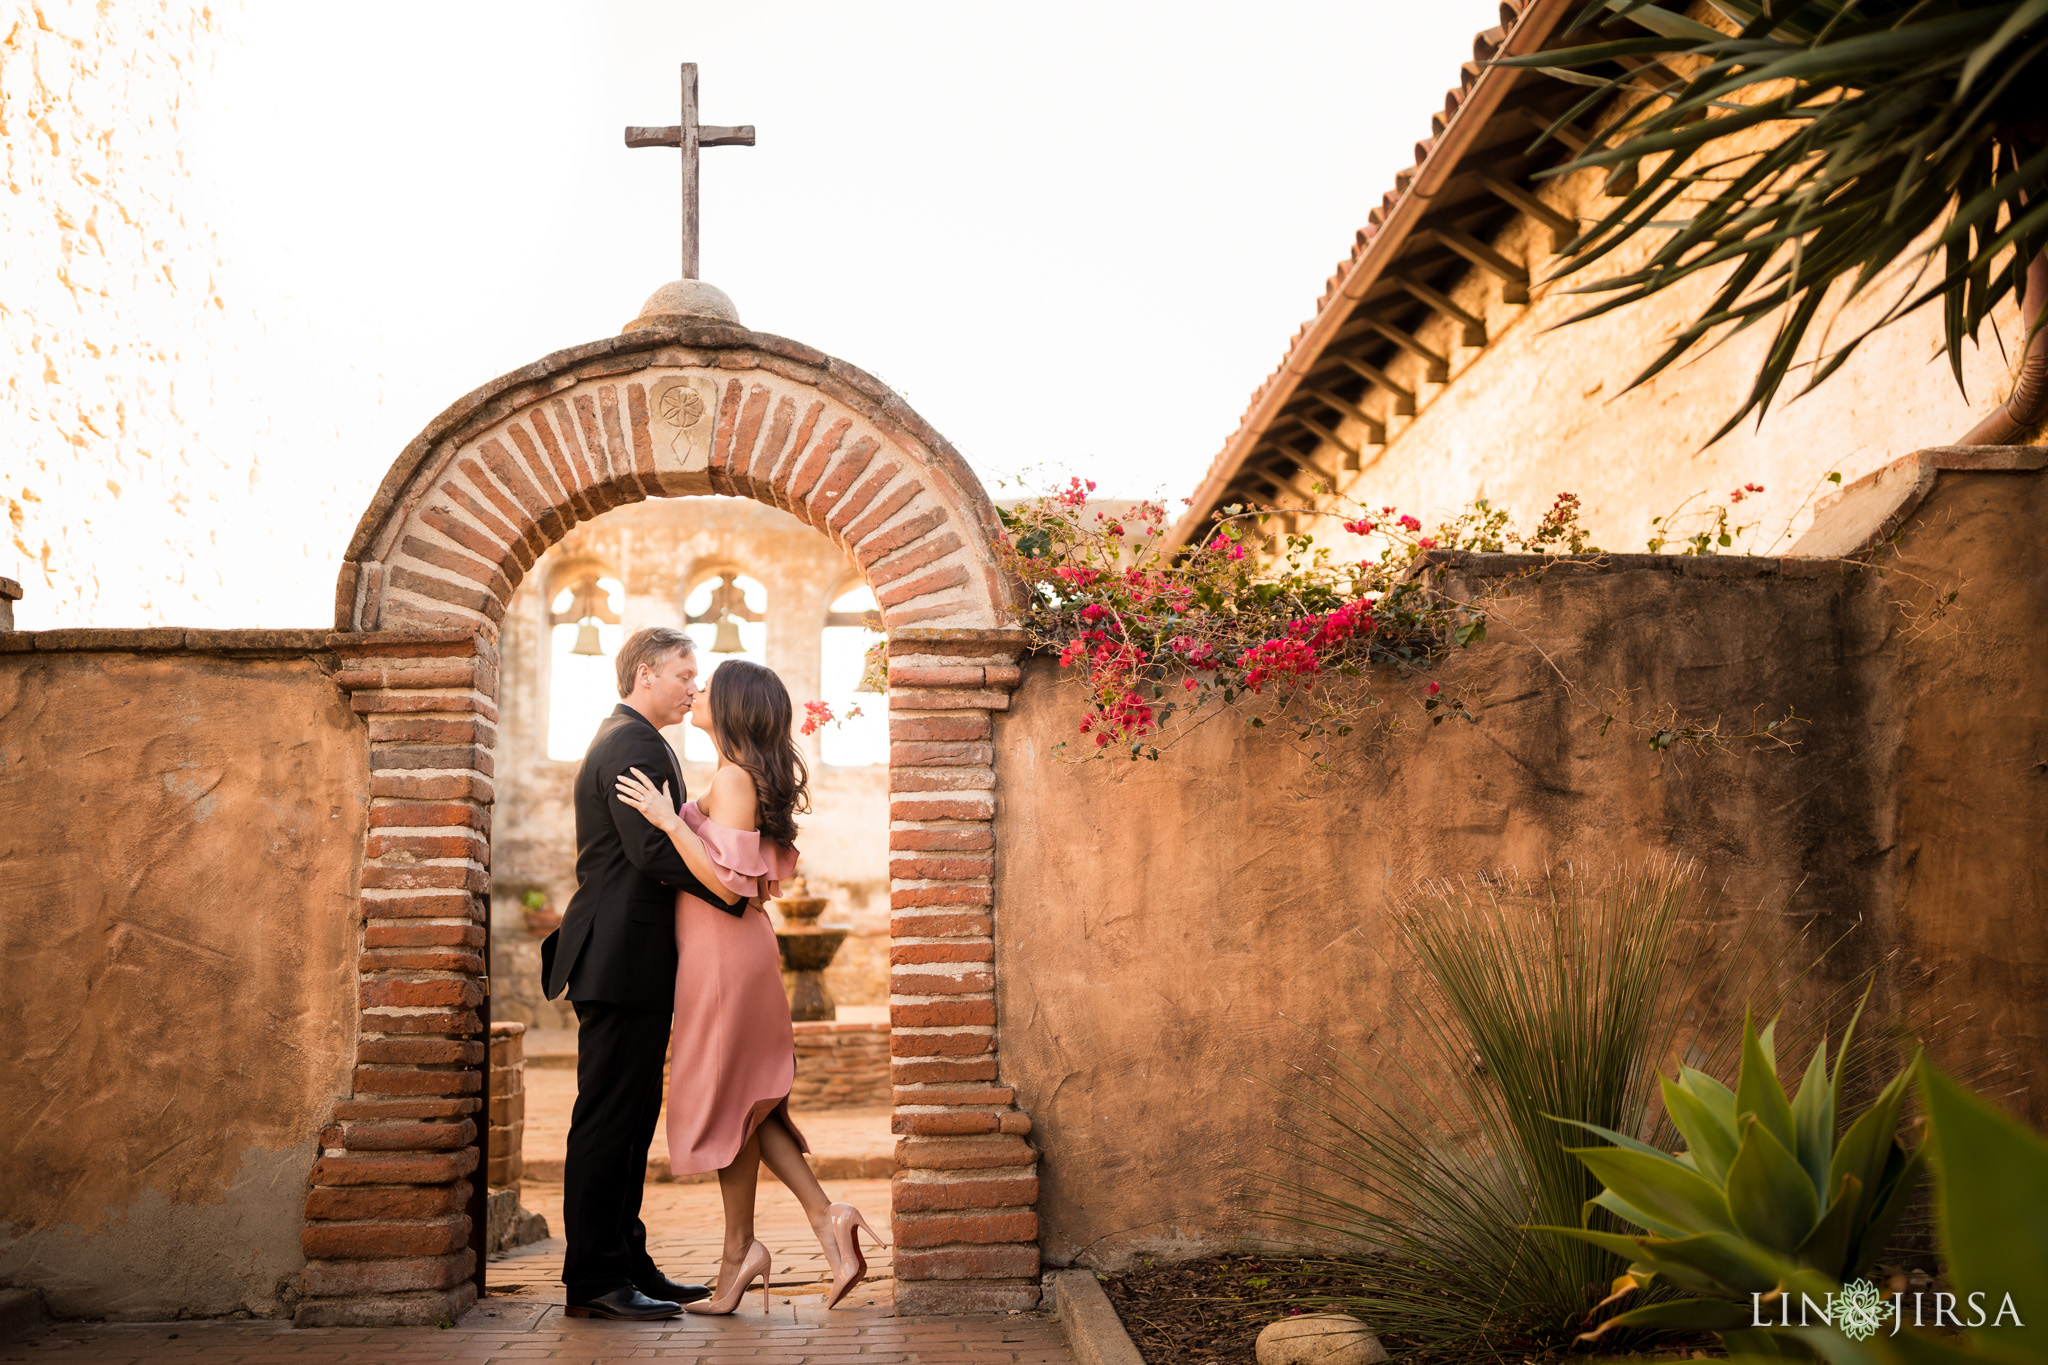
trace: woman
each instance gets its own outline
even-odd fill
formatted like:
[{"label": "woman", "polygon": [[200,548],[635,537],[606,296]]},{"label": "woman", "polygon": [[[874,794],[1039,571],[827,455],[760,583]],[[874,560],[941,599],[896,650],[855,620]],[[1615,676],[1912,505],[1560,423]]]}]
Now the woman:
[{"label": "woman", "polygon": [[657,790],[638,768],[618,780],[619,797],[665,832],[705,887],[731,894],[721,908],[687,892],[677,895],[676,924],[679,952],[668,1110],[668,1138],[674,1174],[718,1170],[726,1230],[716,1296],[684,1307],[691,1313],[730,1314],[754,1279],[761,1279],[765,1304],[771,1255],[754,1236],[756,1184],[762,1161],[799,1198],[835,1275],[826,1307],[835,1306],[866,1274],[856,1230],[882,1241],[853,1206],[829,1201],[801,1155],[809,1148],[788,1114],[788,1099],[795,1073],[794,1040],[774,933],[763,905],[796,866],[794,813],[809,810],[806,766],[792,736],[793,704],[773,671],[745,660],[727,660],[695,700],[689,721],[711,736],[719,763],[708,794],[675,810],[665,785]]}]

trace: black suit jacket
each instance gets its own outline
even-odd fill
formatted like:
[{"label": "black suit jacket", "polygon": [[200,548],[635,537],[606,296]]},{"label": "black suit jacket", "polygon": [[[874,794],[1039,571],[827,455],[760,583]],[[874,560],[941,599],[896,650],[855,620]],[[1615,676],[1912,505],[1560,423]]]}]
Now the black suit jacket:
[{"label": "black suit jacket", "polygon": [[728,904],[724,895],[707,889],[691,871],[667,835],[618,797],[615,783],[631,768],[637,768],[658,786],[666,782],[678,809],[686,797],[672,751],[658,729],[623,703],[600,724],[574,782],[578,884],[559,929],[541,944],[544,993],[551,999],[567,987],[572,1001],[598,1001],[650,1010],[672,1011],[678,962],[674,916],[677,892],[687,891],[736,915],[744,913],[745,901]]}]

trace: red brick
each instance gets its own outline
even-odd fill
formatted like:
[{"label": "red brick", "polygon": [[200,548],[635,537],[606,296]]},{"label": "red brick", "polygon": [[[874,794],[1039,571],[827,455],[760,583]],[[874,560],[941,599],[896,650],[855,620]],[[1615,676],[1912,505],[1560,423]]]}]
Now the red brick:
[{"label": "red brick", "polygon": [[358,1044],[357,1061],[367,1064],[451,1065],[479,1065],[485,1060],[486,1046],[482,1041],[426,1038],[391,1038],[372,1035],[361,1039]]},{"label": "red brick", "polygon": [[360,988],[362,1009],[443,1006],[475,1008],[484,997],[478,981],[440,978],[421,980],[375,980],[362,982]]},{"label": "red brick", "polygon": [[863,537],[859,529],[874,518],[864,519],[850,534],[856,545],[856,558],[863,570],[889,554],[912,544],[947,520],[946,511],[935,508],[909,518],[885,530],[880,530]]},{"label": "red brick", "polygon": [[892,1059],[890,1073],[892,1083],[899,1085],[922,1083],[952,1083],[996,1080],[997,1064],[992,1054],[970,1057],[906,1059]]},{"label": "red brick", "polygon": [[1022,1136],[1029,1134],[1032,1130],[1032,1123],[1028,1115],[1020,1112],[1011,1112],[1000,1115],[1000,1129],[1004,1134]]},{"label": "red brick", "polygon": [[364,929],[365,948],[386,950],[414,947],[482,947],[485,939],[483,927],[476,924],[449,924],[422,923],[418,924],[371,924]]},{"label": "red brick", "polygon": [[982,665],[912,665],[891,663],[888,672],[889,683],[893,686],[926,687],[982,687],[984,680],[984,669]]},{"label": "red brick", "polygon": [[414,561],[479,585],[501,603],[510,604],[514,583],[492,563],[479,560],[467,553],[428,542],[417,536],[407,535],[400,543],[400,551]]},{"label": "red brick", "polygon": [[333,677],[337,685],[350,690],[471,688],[475,685],[477,664],[473,659],[459,662],[438,663],[402,668],[381,666],[339,669]]},{"label": "red brick", "polygon": [[993,941],[985,940],[953,943],[914,944],[899,944],[891,946],[890,959],[892,966],[939,962],[966,962],[993,961]]},{"label": "red brick", "polygon": [[[898,486],[857,520],[843,526],[842,541],[855,547],[915,499],[923,489],[914,477]],[[842,524],[836,517],[832,524],[833,530],[841,530]]]},{"label": "red brick", "polygon": [[726,476],[735,471],[742,471],[750,467],[761,428],[768,411],[769,390],[764,385],[754,384],[748,392],[739,417],[734,437],[723,463],[714,460],[710,471],[715,486],[723,484],[718,491],[731,493],[736,488]]},{"label": "red brick", "polygon": [[478,899],[467,892],[436,891],[421,894],[403,895],[363,896],[360,901],[365,920],[464,918],[475,919],[480,917]]},{"label": "red brick", "polygon": [[915,741],[954,742],[988,740],[991,734],[991,722],[986,712],[956,715],[891,717],[889,728],[890,739],[895,743]]},{"label": "red brick", "polygon": [[899,768],[935,767],[989,767],[993,761],[992,745],[981,743],[933,742],[891,742],[890,765]]},{"label": "red brick", "polygon": [[757,494],[780,456],[788,446],[790,433],[796,422],[795,402],[786,395],[778,399],[766,433],[756,446],[749,460],[743,464],[735,463],[733,476],[736,488],[749,495]]},{"label": "red brick", "polygon": [[[1031,1277],[1006,1280],[898,1280],[892,1302],[896,1314],[914,1317],[942,1315],[1005,1315],[1032,1310],[1041,1306],[1041,1289],[1034,1270]],[[958,1365],[984,1357],[924,1355],[921,1359]]]},{"label": "red brick", "polygon": [[[1010,704],[1010,693],[1006,690],[915,688],[892,687],[888,696],[888,706],[892,713],[903,711],[1007,711]],[[907,624],[911,615],[892,611],[888,616],[892,623]],[[944,609],[935,609],[940,615]]]},{"label": "red brick", "polygon": [[[949,531],[943,535],[930,538],[914,548],[874,566],[868,571],[867,578],[871,586],[878,589],[942,558],[961,547],[962,541],[956,533]],[[946,571],[959,574],[957,581],[965,581],[966,574],[964,568]],[[958,685],[949,681],[938,686]],[[917,685],[906,679],[903,685]],[[897,684],[893,674],[890,683]]]},{"label": "red brick", "polygon": [[780,498],[787,510],[808,519],[804,505],[807,496],[818,482],[832,458],[838,451],[851,427],[851,419],[841,418],[822,434],[808,455],[790,476]]},{"label": "red brick", "polygon": [[879,447],[873,437],[862,437],[849,447],[808,499],[803,519],[814,525],[825,525],[842,497],[869,465]]},{"label": "red brick", "polygon": [[[491,540],[503,544],[522,569],[530,569],[536,561],[536,554],[523,533],[498,514],[496,509],[459,482],[448,480],[440,485],[439,491],[469,515]],[[428,524],[447,532],[447,528],[431,517],[427,517]],[[445,508],[429,508],[433,512],[453,520]],[[471,545],[481,552],[481,546]]]},{"label": "red brick", "polygon": [[470,1220],[465,1213],[416,1222],[384,1221],[308,1224],[302,1231],[302,1247],[309,1258],[344,1260],[447,1255],[466,1248],[470,1233]]},{"label": "red brick", "polygon": [[1037,1214],[1030,1212],[919,1215],[908,1217],[899,1215],[892,1219],[893,1240],[898,1248],[919,1248],[971,1243],[985,1244],[1035,1241],[1038,1231]]},{"label": "red brick", "polygon": [[730,466],[732,445],[742,401],[743,385],[740,379],[729,380],[720,401],[709,461],[710,467],[722,470]]},{"label": "red brick", "polygon": [[[916,1004],[891,1004],[890,1009],[891,1028],[939,1027],[961,1025],[993,1025],[997,1022],[993,999],[978,1000],[949,1000]],[[892,982],[892,992],[896,991],[896,983]]]},{"label": "red brick", "polygon": [[[914,880],[970,880],[991,878],[993,867],[991,857],[891,857],[890,866],[891,879]],[[366,867],[366,879],[371,869]]]},{"label": "red brick", "polygon": [[489,861],[489,844],[471,832],[443,834],[397,833],[373,831],[366,840],[366,857],[374,859],[383,858],[392,853],[401,852],[418,859],[463,858],[483,864]]},{"label": "red brick", "polygon": [[915,1087],[898,1085],[893,1088],[893,1102],[898,1105],[984,1105],[1007,1106],[1013,1102],[1016,1092],[1010,1087],[987,1085],[938,1085]]},{"label": "red brick", "polygon": [[370,810],[371,829],[393,828],[469,827],[487,831],[490,825],[488,808],[465,802],[411,802],[380,801],[372,803]]},{"label": "red brick", "polygon": [[642,472],[627,444],[620,420],[618,386],[608,384],[597,387],[596,396],[607,443],[615,469],[626,475],[626,482],[637,490],[642,498],[662,495],[662,487],[651,466]]},{"label": "red brick", "polygon": [[302,1291],[312,1298],[351,1298],[425,1290],[444,1289],[465,1284],[475,1273],[474,1251],[466,1247],[447,1256],[353,1261],[308,1261],[301,1278]]},{"label": "red brick", "polygon": [[496,736],[495,727],[473,714],[457,716],[409,715],[375,715],[369,719],[369,735],[373,744],[399,743],[408,744],[494,744]]},{"label": "red brick", "polygon": [[482,1023],[475,1012],[429,1012],[402,1014],[365,1011],[361,1016],[361,1028],[367,1033],[404,1034],[441,1034],[474,1035],[482,1031]]},{"label": "red brick", "polygon": [[[599,512],[584,492],[583,481],[577,478],[559,448],[550,441],[544,446],[536,443],[536,432],[516,422],[506,428],[506,434],[519,451],[527,466],[541,482],[542,490],[553,504],[560,508],[566,506],[565,521],[576,522],[591,520]],[[537,427],[545,427],[545,420],[536,422]]]},{"label": "red brick", "polygon": [[1021,682],[1021,668],[1016,665],[987,665],[984,671],[987,685],[993,687],[1015,687]]},{"label": "red brick", "polygon": [[896,1030],[891,1033],[891,1055],[901,1057],[954,1056],[993,1052],[994,1048],[993,1034],[964,1032],[954,1033],[914,1034]]},{"label": "red brick", "polygon": [[960,882],[920,887],[909,887],[891,890],[891,909],[909,909],[927,906],[952,905],[992,905],[992,884],[986,880]]},{"label": "red brick", "polygon": [[541,493],[520,461],[499,441],[494,438],[481,442],[477,454],[489,470],[512,494],[549,544],[559,540],[568,529],[548,498]]},{"label": "red brick", "polygon": [[993,830],[985,823],[967,827],[947,827],[916,829],[891,829],[890,834],[890,850],[897,851],[971,852],[994,848]]},{"label": "red brick", "polygon": [[[471,692],[380,690],[355,692],[350,698],[350,709],[359,714],[415,713],[471,711],[495,721],[496,710],[488,698]],[[457,799],[467,793],[454,793]],[[424,799],[446,799],[431,797]]]},{"label": "red brick", "polygon": [[985,937],[992,934],[992,920],[988,915],[972,913],[942,913],[938,914],[902,914],[891,916],[890,931],[894,937],[941,937],[970,936]]},{"label": "red brick", "polygon": [[467,1095],[481,1093],[483,1075],[475,1070],[436,1070],[388,1069],[358,1066],[353,1074],[354,1090],[357,1095]]},{"label": "red brick", "polygon": [[930,1136],[994,1135],[998,1130],[998,1116],[993,1113],[969,1111],[952,1111],[933,1113],[912,1113],[899,1110],[891,1118],[891,1132],[900,1135]]},{"label": "red brick", "polygon": [[441,1153],[412,1153],[321,1157],[316,1162],[309,1181],[314,1186],[395,1185],[439,1185],[459,1180],[471,1173],[477,1165],[477,1151],[472,1147]]},{"label": "red brick", "polygon": [[1019,1137],[1003,1135],[977,1137],[913,1137],[899,1140],[894,1151],[899,1170],[968,1170],[1027,1167],[1036,1163],[1039,1153]]},{"label": "red brick", "polygon": [[1038,1177],[1031,1175],[1004,1176],[985,1179],[943,1181],[914,1178],[900,1172],[893,1179],[892,1203],[895,1214],[958,1210],[1028,1207],[1036,1203],[1039,1189]]},{"label": "red brick", "polygon": [[930,797],[908,797],[891,800],[890,811],[891,820],[972,820],[987,821],[993,818],[993,803],[988,801],[975,801],[955,796],[943,796],[935,799]]},{"label": "red brick", "polygon": [[468,798],[487,805],[494,802],[494,788],[489,780],[475,773],[463,772],[424,775],[410,772],[372,772],[369,793],[374,797],[392,797],[434,801],[447,801]]},{"label": "red brick", "polygon": [[[890,461],[868,471],[862,481],[840,500],[825,524],[828,534],[839,535],[850,522],[867,510],[877,496],[901,470],[900,462]],[[909,490],[911,496],[915,496],[916,488],[913,483]]]},{"label": "red brick", "polygon": [[[972,971],[956,975],[912,970],[906,966],[893,969],[888,986],[893,994],[916,996],[941,995],[961,995],[991,992],[994,988],[993,973],[985,971]],[[897,1023],[907,1027],[917,1026],[917,1021],[898,1018]],[[993,1022],[993,1019],[961,1022]]]},{"label": "red brick", "polygon": [[361,881],[363,888],[377,890],[411,890],[460,889],[481,893],[488,890],[489,874],[480,867],[469,865],[426,865],[366,863],[362,868]]},{"label": "red brick", "polygon": [[[401,562],[388,567],[386,575],[387,587],[408,591],[430,599],[461,607],[490,619],[502,619],[503,604],[484,588],[453,582],[436,575],[415,571]],[[433,613],[428,619],[451,620],[462,619],[450,613]],[[429,615],[407,607],[415,617]],[[392,608],[388,600],[384,610],[388,613]],[[494,607],[498,614],[496,618],[490,617]]]},{"label": "red brick", "polygon": [[899,767],[890,771],[889,790],[893,793],[994,792],[994,774],[989,768]]},{"label": "red brick", "polygon": [[388,949],[366,952],[358,957],[358,970],[365,973],[381,971],[446,971],[481,976],[484,971],[483,959],[479,954],[444,948],[421,948],[417,949]]},{"label": "red brick", "polygon": [[786,481],[795,464],[801,460],[824,409],[823,401],[813,401],[806,410],[793,437],[784,448],[764,463],[758,459],[753,469],[758,496],[779,506],[783,500],[778,485]]},{"label": "red brick", "polygon": [[376,772],[404,772],[420,770],[472,770],[489,777],[492,773],[492,753],[488,747],[475,744],[373,744],[370,750],[370,768]]},{"label": "red brick", "polygon": [[899,584],[877,593],[877,600],[886,613],[889,609],[940,591],[965,584],[969,580],[965,567],[956,565]]},{"label": "red brick", "polygon": [[929,1251],[899,1249],[891,1258],[898,1284],[912,1280],[973,1280],[1037,1276],[1039,1272],[1039,1253],[1036,1245],[992,1245]]},{"label": "red brick", "polygon": [[375,1122],[332,1125],[321,1134],[322,1148],[344,1147],[351,1151],[430,1151],[467,1147],[475,1141],[477,1129],[472,1119],[464,1118],[451,1123],[411,1122]]},{"label": "red brick", "polygon": [[464,1180],[442,1185],[326,1187],[309,1190],[306,1205],[306,1217],[321,1220],[408,1219],[427,1218],[463,1212],[472,1193],[470,1183]]},{"label": "red brick", "polygon": [[350,1099],[337,1102],[333,1117],[338,1121],[362,1121],[451,1118],[474,1114],[480,1109],[481,1101],[475,1097]]}]

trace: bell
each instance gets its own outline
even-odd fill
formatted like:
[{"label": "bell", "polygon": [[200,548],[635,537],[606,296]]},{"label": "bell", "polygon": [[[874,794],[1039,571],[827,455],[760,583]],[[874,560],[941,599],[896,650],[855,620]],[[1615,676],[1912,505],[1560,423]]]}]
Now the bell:
[{"label": "bell", "polygon": [[570,653],[586,656],[602,656],[604,652],[601,646],[598,626],[595,621],[587,620],[579,625],[576,641]]},{"label": "bell", "polygon": [[738,654],[744,652],[737,623],[730,617],[724,617],[717,624],[715,638],[711,652],[722,654]]}]

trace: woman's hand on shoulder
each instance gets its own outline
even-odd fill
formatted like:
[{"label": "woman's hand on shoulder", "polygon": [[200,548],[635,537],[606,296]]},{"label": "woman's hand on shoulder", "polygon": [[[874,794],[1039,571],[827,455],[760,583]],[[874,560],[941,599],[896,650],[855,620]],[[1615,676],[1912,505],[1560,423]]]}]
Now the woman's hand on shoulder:
[{"label": "woman's hand on shoulder", "polygon": [[706,796],[699,804],[699,808],[707,817],[728,828],[749,831],[757,829],[758,795],[751,774],[736,764],[728,764],[717,771]]}]

